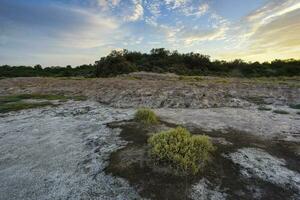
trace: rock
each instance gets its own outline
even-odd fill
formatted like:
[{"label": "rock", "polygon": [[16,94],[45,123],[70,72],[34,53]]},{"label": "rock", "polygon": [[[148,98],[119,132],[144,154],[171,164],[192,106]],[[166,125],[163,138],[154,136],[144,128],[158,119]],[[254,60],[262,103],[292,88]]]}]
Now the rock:
[{"label": "rock", "polygon": [[237,130],[244,133],[250,133],[265,139],[271,139],[277,137],[288,137],[290,141],[300,141],[299,132],[300,134],[300,123],[297,115],[280,115],[269,112],[263,112],[254,107],[248,108],[218,108],[196,109],[168,109],[164,108],[155,110],[161,119],[167,122],[181,125],[185,125],[189,124],[191,126],[202,129],[206,131],[219,131],[226,132],[231,129]]},{"label": "rock", "polygon": [[109,157],[111,153],[125,146],[127,143],[119,138],[120,129],[109,129],[105,124],[117,120],[123,120],[130,119],[133,115],[133,110],[123,109],[115,109],[103,106],[95,102],[66,102],[62,106],[29,110],[24,110],[20,112],[9,113],[0,119],[0,199],[11,200],[36,199],[101,199],[105,200],[124,199],[141,199],[137,192],[129,184],[126,180],[114,177],[105,173],[104,170],[108,164]]},{"label": "rock", "polygon": [[193,185],[192,187],[191,196],[190,194],[191,199],[196,200],[225,200],[227,196],[228,195],[224,192],[219,191],[219,188],[215,188],[214,190],[210,189],[212,187],[210,183],[205,179],[201,179],[198,183]]},{"label": "rock", "polygon": [[228,141],[224,138],[217,137],[219,138],[214,137],[210,137],[211,141],[215,144],[228,145],[234,145],[232,143]]},{"label": "rock", "polygon": [[243,148],[234,153],[229,154],[228,156],[233,162],[241,167],[241,174],[246,177],[250,178],[251,177],[256,177],[284,188],[288,188],[295,191],[300,199],[300,174],[287,168],[285,160],[277,158],[260,149],[252,148]]}]

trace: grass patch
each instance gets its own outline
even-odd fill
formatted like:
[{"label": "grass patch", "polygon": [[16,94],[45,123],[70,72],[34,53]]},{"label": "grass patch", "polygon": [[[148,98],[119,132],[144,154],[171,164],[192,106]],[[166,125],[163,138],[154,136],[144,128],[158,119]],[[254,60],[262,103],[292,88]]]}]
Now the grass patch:
[{"label": "grass patch", "polygon": [[65,80],[86,80],[90,78],[85,77],[58,77],[58,79]]},{"label": "grass patch", "polygon": [[207,136],[192,136],[187,129],[181,127],[177,127],[177,128],[166,131],[161,132],[156,134],[149,138],[148,142],[151,147],[150,153],[155,161],[171,167],[177,174],[182,175],[194,174],[198,173],[210,158],[212,153],[215,149],[215,148]]},{"label": "grass patch", "polygon": [[42,107],[49,106],[53,106],[55,105],[50,102],[46,102],[32,103],[23,102],[19,101],[19,102],[8,103],[0,105],[0,113],[4,113],[13,111],[17,111],[27,109],[37,108]]},{"label": "grass patch", "polygon": [[158,118],[154,112],[150,109],[144,108],[140,108],[135,114],[135,120],[139,122],[141,122],[147,124],[157,124],[159,120],[158,119]]},{"label": "grass patch", "polygon": [[273,112],[277,114],[290,114],[290,113],[284,110],[274,110]]},{"label": "grass patch", "polygon": [[3,103],[16,102],[29,99],[40,100],[66,100],[69,98],[67,97],[62,95],[58,95],[40,94],[18,94],[20,95],[16,95],[4,96],[0,97],[0,103]]},{"label": "grass patch", "polygon": [[142,78],[140,77],[139,77],[130,76],[125,78],[128,80],[142,80]]},{"label": "grass patch", "polygon": [[[13,111],[17,111],[25,109],[29,109],[47,106],[52,105],[50,106],[54,106],[55,105],[50,102],[47,101],[55,100],[59,100],[60,102],[64,102],[69,100],[82,101],[88,99],[84,96],[70,96],[47,94],[18,94],[20,95],[16,95],[2,96],[0,98],[0,113],[3,113]],[[23,100],[48,100],[45,102],[26,102]]]},{"label": "grass patch", "polygon": [[56,100],[65,101],[69,100],[82,101],[88,99],[84,96],[66,96],[62,95],[44,94],[40,94],[34,93],[36,94],[24,94],[14,95],[4,96],[0,97],[0,104],[4,103],[15,102],[16,102],[29,99],[38,100]]},{"label": "grass patch", "polygon": [[85,96],[75,96],[71,97],[72,100],[77,101],[86,101],[87,99],[87,97]]},{"label": "grass patch", "polygon": [[295,109],[300,109],[300,104],[293,104],[288,107]]},{"label": "grass patch", "polygon": [[273,109],[268,107],[262,106],[261,106],[257,108],[259,109],[257,110],[266,111],[271,111]]}]

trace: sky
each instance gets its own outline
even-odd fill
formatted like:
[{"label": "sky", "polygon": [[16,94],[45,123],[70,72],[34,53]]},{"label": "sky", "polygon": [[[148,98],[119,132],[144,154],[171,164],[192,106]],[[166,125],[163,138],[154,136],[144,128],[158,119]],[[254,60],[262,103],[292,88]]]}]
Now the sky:
[{"label": "sky", "polygon": [[115,49],[127,49],[133,51],[149,52],[153,48],[164,48],[184,53],[193,51],[211,56],[211,60],[220,59],[225,60],[242,59],[246,61],[270,61],[276,59],[287,59],[291,58],[300,59],[300,0],[151,0],[0,0],[0,64],[19,65],[65,66],[69,64],[73,66],[92,63]]}]

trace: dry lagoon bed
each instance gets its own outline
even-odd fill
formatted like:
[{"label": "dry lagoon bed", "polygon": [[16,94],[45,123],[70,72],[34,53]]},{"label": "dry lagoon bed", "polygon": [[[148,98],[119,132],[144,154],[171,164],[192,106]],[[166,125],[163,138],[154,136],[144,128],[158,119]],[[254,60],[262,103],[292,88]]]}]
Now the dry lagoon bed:
[{"label": "dry lagoon bed", "polygon": [[[297,109],[290,108],[289,104],[299,103],[299,88],[294,86],[272,86],[251,85],[247,92],[235,93],[242,89],[238,86],[233,90],[227,85],[222,88],[220,84],[208,83],[214,85],[214,90],[207,89],[204,97],[201,92],[203,88],[193,82],[176,83],[172,87],[162,80],[161,90],[168,90],[168,95],[160,95],[164,104],[155,104],[158,88],[153,88],[149,91],[142,90],[139,85],[149,83],[154,85],[153,80],[129,80],[122,78],[112,87],[113,79],[103,80],[60,80],[54,84],[52,79],[32,78],[0,80],[1,95],[39,92],[50,93],[85,94],[90,100],[82,101],[67,100],[54,107],[51,106],[5,113],[0,115],[0,200],[25,199],[157,199],[300,199],[300,116]],[[147,137],[155,131],[166,129],[178,125],[186,126],[193,134],[207,134],[218,148],[212,160],[206,167],[204,172],[194,177],[188,177],[188,182],[150,164],[146,154],[147,150],[146,145]],[[161,119],[161,124],[150,128],[145,128],[132,120],[137,106],[150,105]],[[128,82],[133,88],[123,93],[119,91],[124,87],[121,83]],[[193,97],[184,95],[188,91],[193,91],[199,100],[188,100]],[[221,101],[217,96],[231,93],[227,100]],[[262,100],[271,110],[260,110]],[[282,114],[272,111],[281,109],[289,114]],[[118,87],[105,96],[105,90]],[[254,94],[260,94],[259,98],[248,98]],[[135,105],[125,104],[130,101],[139,103]],[[212,103],[206,101],[211,99]],[[37,80],[37,84],[32,84]],[[173,100],[177,98],[177,103]]]}]

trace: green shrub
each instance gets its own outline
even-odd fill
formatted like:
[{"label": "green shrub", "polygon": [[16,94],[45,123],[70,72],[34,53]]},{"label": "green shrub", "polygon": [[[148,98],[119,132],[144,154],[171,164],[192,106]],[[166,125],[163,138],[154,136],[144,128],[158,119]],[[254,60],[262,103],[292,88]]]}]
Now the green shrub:
[{"label": "green shrub", "polygon": [[300,104],[292,104],[294,105],[290,105],[289,107],[295,109],[300,109]]},{"label": "green shrub", "polygon": [[288,114],[290,113],[284,110],[274,110],[273,112],[277,114]]},{"label": "green shrub", "polygon": [[17,111],[26,109],[30,109],[43,107],[48,106],[55,106],[55,105],[49,102],[42,102],[34,103],[18,102],[14,102],[12,103],[0,104],[0,113],[4,113],[13,111]]},{"label": "green shrub", "polygon": [[158,123],[158,119],[156,115],[152,110],[145,108],[142,108],[138,109],[138,110],[135,115],[135,120],[146,124],[156,124]]},{"label": "green shrub", "polygon": [[75,101],[86,101],[88,98],[85,96],[79,95],[81,96],[72,96],[71,99],[73,99]]},{"label": "green shrub", "polygon": [[161,132],[156,134],[149,138],[148,142],[151,147],[150,153],[154,160],[160,163],[165,164],[169,166],[174,169],[176,173],[185,175],[190,174],[196,174],[206,163],[209,159],[211,154],[215,149],[213,145],[207,136],[192,136],[186,129],[181,127],[177,127],[177,128],[166,131]]}]

